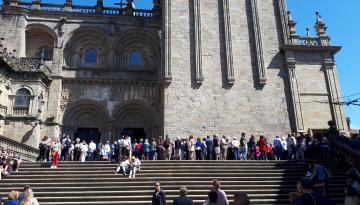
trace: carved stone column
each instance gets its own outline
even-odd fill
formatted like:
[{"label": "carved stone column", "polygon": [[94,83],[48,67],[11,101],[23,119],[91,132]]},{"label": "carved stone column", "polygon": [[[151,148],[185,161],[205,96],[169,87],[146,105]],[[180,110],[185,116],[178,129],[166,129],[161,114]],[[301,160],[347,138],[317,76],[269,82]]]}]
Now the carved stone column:
[{"label": "carved stone column", "polygon": [[164,28],[161,34],[161,37],[164,45],[163,48],[163,55],[162,63],[163,61],[164,78],[164,82],[167,83],[171,83],[172,79],[171,64],[171,0],[164,0],[163,3],[163,21],[164,23],[163,28]]},{"label": "carved stone column", "polygon": [[267,80],[266,75],[266,69],[264,65],[263,49],[262,42],[261,29],[259,17],[258,6],[258,0],[251,0],[252,6],[252,12],[254,31],[254,36],[256,49],[257,69],[258,67],[259,81],[260,85],[264,85],[265,84]]},{"label": "carved stone column", "polygon": [[233,62],[232,39],[231,30],[230,12],[229,7],[229,0],[222,0],[222,6],[224,31],[224,38],[225,50],[226,62],[227,78],[227,82],[232,85],[235,81]]},{"label": "carved stone column", "polygon": [[195,65],[195,74],[196,82],[197,84],[201,84],[204,80],[203,72],[202,67],[202,54],[201,35],[201,0],[193,0],[194,5],[194,26],[193,24],[194,30],[194,41]]},{"label": "carved stone column", "polygon": [[288,74],[288,78],[289,82],[291,97],[291,103],[293,111],[294,117],[293,122],[294,120],[295,129],[297,129],[293,131],[299,132],[303,132],[305,131],[302,113],[301,101],[300,96],[298,83],[297,81],[295,67],[296,69],[296,62],[295,58],[291,56],[287,56],[286,59],[286,66]]},{"label": "carved stone column", "polygon": [[336,124],[338,131],[343,131],[347,128],[343,125],[346,125],[346,123],[343,112],[342,107],[339,103],[340,99],[340,95],[336,77],[337,76],[334,66],[335,68],[335,63],[333,59],[324,59],[323,63],[326,80],[327,85],[330,99],[329,101],[332,113],[333,119]]}]

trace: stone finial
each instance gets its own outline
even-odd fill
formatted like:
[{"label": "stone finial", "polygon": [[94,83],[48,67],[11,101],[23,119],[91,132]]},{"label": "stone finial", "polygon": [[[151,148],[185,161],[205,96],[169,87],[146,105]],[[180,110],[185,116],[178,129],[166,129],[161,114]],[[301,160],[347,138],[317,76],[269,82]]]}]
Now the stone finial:
[{"label": "stone finial", "polygon": [[153,9],[153,13],[155,18],[160,18],[161,16],[162,11],[161,10],[161,5],[160,0],[153,0],[153,5],[154,5]]},{"label": "stone finial", "polygon": [[41,0],[33,0],[32,3],[32,8],[36,10],[40,10],[41,6]]},{"label": "stone finial", "polygon": [[125,9],[125,15],[128,16],[132,16],[135,14],[133,14],[135,7],[133,3],[133,0],[127,0],[127,3]]},{"label": "stone finial", "polygon": [[96,13],[101,14],[102,14],[103,10],[103,0],[97,0],[96,7],[95,5],[96,9]]},{"label": "stone finial", "polygon": [[19,6],[19,0],[10,0],[10,6]]},{"label": "stone finial", "polygon": [[297,43],[298,45],[299,39],[299,35],[297,33],[296,28],[296,24],[297,24],[293,19],[290,11],[287,12],[288,18],[288,22],[289,32],[291,33],[289,33],[291,41],[291,43],[296,45]]},{"label": "stone finial", "polygon": [[72,0],[66,0],[65,5],[65,11],[71,11],[72,10],[72,6],[73,4]]},{"label": "stone finial", "polygon": [[322,20],[322,18],[319,12],[318,11],[314,14],[316,14],[316,22],[314,27],[317,33],[317,38],[318,36],[321,45],[325,46],[329,45],[330,38],[329,37],[327,34],[327,29],[326,25]]}]

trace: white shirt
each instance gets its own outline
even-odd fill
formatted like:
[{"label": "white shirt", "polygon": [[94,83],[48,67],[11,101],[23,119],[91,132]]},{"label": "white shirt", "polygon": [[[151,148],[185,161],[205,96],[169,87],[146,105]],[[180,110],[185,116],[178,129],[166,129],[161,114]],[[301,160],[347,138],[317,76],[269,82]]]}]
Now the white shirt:
[{"label": "white shirt", "polygon": [[129,149],[131,148],[131,144],[129,139],[124,139],[123,142],[124,146]]},{"label": "white shirt", "polygon": [[234,141],[233,139],[231,143],[233,147],[238,148],[239,148],[240,144],[240,143],[236,138]]},{"label": "white shirt", "polygon": [[92,152],[96,149],[96,144],[93,142],[92,141],[89,145],[89,149],[91,153]]}]

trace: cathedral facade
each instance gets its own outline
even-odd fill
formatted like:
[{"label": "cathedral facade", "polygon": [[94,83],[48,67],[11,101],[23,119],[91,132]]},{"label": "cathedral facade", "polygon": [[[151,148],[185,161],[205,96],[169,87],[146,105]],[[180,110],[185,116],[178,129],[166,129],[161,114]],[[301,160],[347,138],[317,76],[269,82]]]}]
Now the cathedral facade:
[{"label": "cathedral facade", "polygon": [[74,5],[71,0],[67,0],[62,4],[50,4],[35,0],[31,2],[16,0],[5,0],[0,12],[0,135],[37,147],[43,135],[56,136],[64,134],[98,142],[117,139],[125,134],[138,138],[153,138],[167,134],[171,137],[205,136],[211,134],[238,136],[243,132],[256,135],[261,133],[267,136],[284,135],[290,132],[306,132],[309,128],[319,131],[327,129],[330,119],[341,132],[346,130],[345,112],[339,102],[341,96],[334,56],[341,48],[331,45],[325,24],[317,12],[313,37],[310,30],[305,38],[298,35],[295,28],[296,23],[288,12],[285,0],[154,0],[152,9],[138,9],[131,0],[113,7],[105,7],[100,0],[93,6]]}]

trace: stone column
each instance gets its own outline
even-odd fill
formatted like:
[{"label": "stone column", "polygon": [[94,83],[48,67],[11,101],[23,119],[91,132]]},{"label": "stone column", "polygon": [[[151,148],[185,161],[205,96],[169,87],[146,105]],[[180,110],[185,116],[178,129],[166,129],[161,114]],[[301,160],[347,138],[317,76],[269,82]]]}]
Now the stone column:
[{"label": "stone column", "polygon": [[162,58],[164,77],[164,82],[167,83],[171,83],[172,79],[171,64],[171,17],[171,0],[164,0],[163,3],[163,25],[163,30],[160,34],[163,45],[164,45],[162,51]]},{"label": "stone column", "polygon": [[295,130],[293,131],[300,132],[305,132],[304,124],[303,120],[301,102],[300,97],[299,88],[296,76],[296,69],[295,71],[296,66],[296,62],[295,58],[291,56],[287,56],[286,59],[286,64],[290,89],[292,103],[291,103],[293,111],[294,116],[293,121],[295,126]]},{"label": "stone column", "polygon": [[201,33],[201,0],[193,0],[194,4],[194,23],[193,28],[194,26],[194,41],[195,65],[195,74],[196,82],[197,84],[201,84],[204,80],[203,72],[202,67],[202,52]]},{"label": "stone column", "polygon": [[254,35],[256,51],[257,56],[256,57],[257,61],[257,65],[259,76],[259,84],[262,85],[266,84],[267,79],[266,76],[266,69],[264,65],[264,59],[262,42],[261,29],[259,17],[258,4],[258,0],[251,0],[252,6],[252,14],[254,30]]},{"label": "stone column", "polygon": [[342,105],[339,104],[340,100],[340,96],[339,89],[336,78],[337,74],[335,70],[335,64],[333,59],[324,59],[323,63],[326,80],[328,90],[329,94],[329,101],[332,113],[333,119],[333,120],[336,124],[338,130],[341,131],[345,131],[346,129],[346,122],[344,114],[342,109]]},{"label": "stone column", "polygon": [[234,84],[235,80],[234,70],[233,63],[233,58],[232,43],[231,26],[229,4],[229,0],[222,0],[222,14],[224,26],[224,43],[226,51],[225,52],[225,56],[227,75],[227,83],[232,84]]}]

